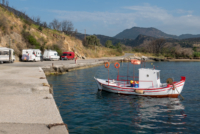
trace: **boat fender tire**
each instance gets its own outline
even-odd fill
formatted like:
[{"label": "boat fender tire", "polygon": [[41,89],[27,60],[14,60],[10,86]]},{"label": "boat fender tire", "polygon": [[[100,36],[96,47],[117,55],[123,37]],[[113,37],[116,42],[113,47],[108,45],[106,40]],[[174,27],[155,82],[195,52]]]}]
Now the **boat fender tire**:
[{"label": "boat fender tire", "polygon": [[121,65],[117,62],[114,64],[115,68],[119,68],[120,66]]},{"label": "boat fender tire", "polygon": [[109,68],[110,64],[109,62],[105,62],[104,64],[105,68]]}]

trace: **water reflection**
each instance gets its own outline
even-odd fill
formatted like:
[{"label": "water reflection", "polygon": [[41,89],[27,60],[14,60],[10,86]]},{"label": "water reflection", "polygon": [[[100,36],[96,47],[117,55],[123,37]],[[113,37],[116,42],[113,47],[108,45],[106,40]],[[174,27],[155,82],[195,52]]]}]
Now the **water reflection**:
[{"label": "water reflection", "polygon": [[[184,111],[185,107],[184,106],[181,102],[179,98],[154,98],[137,96],[127,95],[123,95],[105,92],[106,91],[98,91],[97,94],[97,99],[106,99],[110,101],[110,102],[114,102],[115,106],[111,108],[115,111],[127,110],[126,109],[126,104],[129,104],[129,107],[131,107],[131,111],[129,111],[131,115],[130,117],[133,125],[139,127],[139,128],[143,128],[154,129],[163,128],[163,126],[176,125],[180,125],[185,124],[184,120],[183,119],[187,117],[187,116]],[[184,125],[178,129],[185,129]],[[112,116],[117,116],[115,112],[114,112]],[[159,125],[156,124],[160,123],[159,124]]]}]

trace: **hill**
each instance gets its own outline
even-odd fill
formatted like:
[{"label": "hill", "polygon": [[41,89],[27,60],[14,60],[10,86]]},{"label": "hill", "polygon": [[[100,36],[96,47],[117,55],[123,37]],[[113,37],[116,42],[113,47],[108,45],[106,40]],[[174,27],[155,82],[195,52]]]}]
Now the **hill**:
[{"label": "hill", "polygon": [[178,37],[174,35],[170,35],[163,32],[155,28],[146,28],[134,27],[130,29],[127,29],[121,32],[115,36],[113,37],[120,39],[135,39],[138,35],[142,34],[143,35],[149,36],[157,38],[176,38]]},{"label": "hill", "polygon": [[96,47],[96,50],[92,48],[87,48],[83,46],[82,41],[83,40],[78,39],[75,37],[53,29],[47,28],[49,27],[44,27],[36,23],[32,20],[26,15],[14,9],[0,4],[0,47],[9,47],[14,49],[16,58],[18,61],[20,57],[22,52],[22,49],[40,49],[44,52],[44,49],[52,49],[58,51],[60,55],[61,55],[63,51],[73,51],[75,52],[77,57],[82,58],[88,57],[89,58],[108,56],[115,56],[120,54],[115,50],[103,47]]},{"label": "hill", "polygon": [[156,38],[168,38],[179,39],[194,38],[200,37],[200,34],[196,35],[188,34],[183,34],[179,36],[167,34],[155,28],[144,28],[138,27],[134,27],[130,29],[127,29],[121,32],[115,36],[114,37],[114,38],[121,39],[136,39],[137,36],[141,34],[143,35],[150,36]]}]

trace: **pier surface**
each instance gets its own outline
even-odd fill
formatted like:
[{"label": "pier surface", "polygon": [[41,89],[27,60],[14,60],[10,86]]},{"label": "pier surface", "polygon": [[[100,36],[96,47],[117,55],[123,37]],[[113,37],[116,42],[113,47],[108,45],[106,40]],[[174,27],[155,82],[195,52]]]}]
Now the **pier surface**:
[{"label": "pier surface", "polygon": [[77,60],[76,65],[74,60],[64,61],[54,61],[32,62],[19,62],[11,64],[6,63],[0,65],[0,110],[0,134],[35,134],[67,134],[68,132],[67,128],[63,125],[58,125],[48,128],[48,125],[53,124],[58,124],[63,123],[63,121],[60,114],[52,94],[50,92],[50,88],[44,72],[43,70],[51,68],[53,63],[53,67],[65,67],[65,69],[73,69],[77,68],[95,66],[103,63],[107,60],[120,60],[125,57],[116,57],[114,58],[91,59],[81,60]]},{"label": "pier surface", "polygon": [[[27,133],[34,134],[67,134],[68,132],[65,126],[63,125],[52,127],[50,130],[47,126],[50,124],[63,123],[62,119],[55,103],[53,96],[49,92],[49,86],[47,85],[44,86],[43,83],[49,84],[48,83],[45,75],[42,69],[38,67],[25,67],[21,68],[21,67],[0,66],[0,125],[0,134],[29,134]],[[39,79],[43,77],[46,79]]]}]

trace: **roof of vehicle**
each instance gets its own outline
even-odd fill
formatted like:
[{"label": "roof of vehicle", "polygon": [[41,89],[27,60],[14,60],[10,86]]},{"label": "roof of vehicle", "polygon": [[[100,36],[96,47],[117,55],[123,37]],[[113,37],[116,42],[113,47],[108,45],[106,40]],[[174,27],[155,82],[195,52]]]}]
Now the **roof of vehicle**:
[{"label": "roof of vehicle", "polygon": [[47,51],[52,52],[56,52],[58,51],[52,50],[44,50]]},{"label": "roof of vehicle", "polygon": [[23,49],[23,51],[42,51],[39,49]]},{"label": "roof of vehicle", "polygon": [[75,53],[71,51],[67,51],[69,52],[62,52],[65,53]]},{"label": "roof of vehicle", "polygon": [[0,47],[0,50],[14,50],[12,48],[2,47]]}]

